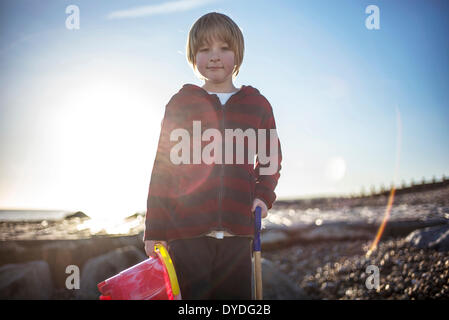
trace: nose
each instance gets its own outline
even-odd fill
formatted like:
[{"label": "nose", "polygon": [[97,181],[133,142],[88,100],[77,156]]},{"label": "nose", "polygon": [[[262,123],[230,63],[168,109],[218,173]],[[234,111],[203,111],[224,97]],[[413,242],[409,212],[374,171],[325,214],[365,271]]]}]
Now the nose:
[{"label": "nose", "polygon": [[220,59],[219,54],[216,53],[212,53],[211,58],[210,56],[210,60],[216,62],[214,61],[219,61]]},{"label": "nose", "polygon": [[211,52],[211,56],[210,58],[211,62],[215,62],[220,60],[220,58],[219,51],[215,50],[212,50]]}]

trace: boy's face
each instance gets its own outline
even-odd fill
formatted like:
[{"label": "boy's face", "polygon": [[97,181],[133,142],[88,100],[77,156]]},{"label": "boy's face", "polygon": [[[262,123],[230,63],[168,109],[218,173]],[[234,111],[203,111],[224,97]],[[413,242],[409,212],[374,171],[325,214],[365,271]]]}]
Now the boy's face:
[{"label": "boy's face", "polygon": [[235,61],[234,57],[235,57],[234,53],[227,43],[220,40],[213,39],[211,43],[207,44],[205,43],[199,47],[196,57],[197,68],[201,75],[206,78],[206,79],[215,83],[222,83],[232,78],[232,73],[234,69]]}]

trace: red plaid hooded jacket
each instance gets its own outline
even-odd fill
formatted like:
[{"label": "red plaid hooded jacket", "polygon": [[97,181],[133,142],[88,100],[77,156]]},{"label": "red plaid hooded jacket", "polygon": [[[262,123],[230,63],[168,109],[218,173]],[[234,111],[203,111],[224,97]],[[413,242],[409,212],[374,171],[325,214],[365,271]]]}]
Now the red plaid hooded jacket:
[{"label": "red plaid hooded jacket", "polygon": [[[257,89],[250,86],[242,86],[240,90],[229,98],[223,107],[217,96],[196,85],[186,83],[170,100],[166,106],[149,188],[145,225],[144,240],[171,240],[201,236],[213,230],[225,230],[235,235],[254,236],[254,218],[251,209],[254,198],[264,200],[269,210],[276,198],[275,189],[280,175],[282,156],[280,143],[277,138],[278,153],[275,173],[270,175],[260,174],[260,168],[271,165],[259,159],[259,129],[266,129],[266,155],[271,155],[270,148],[269,129],[276,129],[275,121],[270,103]],[[225,142],[225,129],[240,130],[254,129],[257,142],[255,152],[257,156],[254,166],[254,159],[248,159],[248,138],[244,138],[244,163],[236,162],[236,140],[234,136],[233,157],[232,165],[225,158],[226,149]],[[180,143],[179,137],[171,142],[170,137],[174,129],[183,129],[190,136],[190,163],[174,164],[169,155],[174,152],[181,156],[179,149],[173,148]],[[200,156],[205,153],[213,138],[204,139],[205,130],[214,128],[220,130],[222,151],[221,163],[205,161]],[[200,121],[201,133],[193,125],[193,121]],[[198,151],[201,144],[201,153],[193,154],[195,144]],[[209,150],[209,154],[218,158],[219,154]],[[195,132],[199,136],[204,138],[195,139]]]}]

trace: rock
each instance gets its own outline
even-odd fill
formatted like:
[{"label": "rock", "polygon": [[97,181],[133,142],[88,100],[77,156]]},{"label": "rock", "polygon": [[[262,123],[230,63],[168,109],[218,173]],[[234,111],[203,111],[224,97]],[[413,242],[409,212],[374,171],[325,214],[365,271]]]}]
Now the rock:
[{"label": "rock", "polygon": [[261,244],[262,250],[268,250],[276,248],[284,245],[289,242],[290,238],[284,231],[275,229],[270,229],[268,230],[264,230],[264,231],[261,235]]},{"label": "rock", "polygon": [[49,264],[52,282],[56,289],[66,289],[65,282],[67,275],[65,271],[68,265],[75,265],[80,268],[90,259],[109,252],[118,248],[129,246],[133,246],[141,250],[144,255],[143,232],[136,235],[122,236],[101,236],[84,239],[50,240],[30,240],[8,241],[0,242],[0,265],[20,263],[25,263],[31,261],[44,260]]},{"label": "rock", "polygon": [[443,218],[427,218],[429,219],[406,220],[388,221],[385,228],[384,232],[384,236],[393,237],[402,237],[406,236],[415,230],[429,228],[434,227],[438,227],[447,225],[447,219]]},{"label": "rock", "polygon": [[[363,221],[348,221],[342,222],[338,221],[336,222],[329,222],[318,225],[313,224],[307,225],[296,225],[286,228],[276,228],[263,230],[261,239],[263,249],[268,250],[277,249],[283,246],[288,246],[292,244],[317,242],[342,241],[369,240],[374,238],[379,228],[380,224]],[[418,229],[447,225],[447,219],[437,218],[433,218],[423,220],[417,219],[389,221],[386,225],[383,235],[384,238],[391,237],[400,237],[408,235],[411,232]],[[445,245],[441,244],[442,248]]]},{"label": "rock", "polygon": [[0,245],[0,265],[10,264],[17,263],[21,263],[24,256],[26,256],[26,251],[27,251],[25,247],[15,242],[3,241],[2,241]]},{"label": "rock", "polygon": [[354,224],[335,222],[337,223],[329,223],[323,224],[319,226],[314,226],[306,231],[299,234],[301,240],[306,241],[331,241],[329,240],[337,241],[355,239],[368,239],[372,238],[372,234]]},{"label": "rock", "polygon": [[136,219],[140,217],[145,217],[145,213],[141,213],[137,212],[138,213],[135,213],[131,215],[126,217],[125,220],[131,220]]},{"label": "rock", "polygon": [[53,288],[51,278],[49,266],[45,261],[32,261],[24,264],[8,264],[0,267],[0,299],[21,299],[46,300],[51,298]]},{"label": "rock", "polygon": [[310,299],[300,287],[295,285],[295,281],[294,281],[288,277],[279,270],[275,268],[274,264],[270,261],[266,259],[262,259],[262,273],[263,299],[268,300],[287,300],[306,299]]},{"label": "rock", "polygon": [[441,251],[449,251],[449,224],[441,226],[430,227],[423,229],[416,230],[411,233],[406,237],[405,241],[411,245],[421,249],[435,249]]},{"label": "rock", "polygon": [[304,243],[330,241],[359,240],[365,240],[373,238],[377,227],[371,224],[363,222],[330,222],[319,225],[308,225],[296,226],[286,230],[290,238],[290,243]]},{"label": "rock", "polygon": [[90,217],[84,213],[80,211],[77,212],[66,216],[65,219],[82,218],[82,219],[85,218],[89,218],[90,220]]},{"label": "rock", "polygon": [[445,232],[441,234],[437,240],[433,243],[431,244],[431,248],[432,247],[439,251],[449,251],[449,228],[447,228]]},{"label": "rock", "polygon": [[125,270],[130,267],[143,261],[147,258],[141,251],[132,246],[127,246],[112,251],[94,258],[89,259],[82,268],[81,273],[80,288],[76,293],[76,298],[85,300],[90,299],[94,300],[99,299],[100,293],[97,288],[97,284]]},{"label": "rock", "polygon": [[72,241],[55,241],[43,244],[41,248],[41,259],[48,263],[51,271],[53,283],[57,288],[65,288],[65,282],[68,275],[65,272],[67,266],[72,265],[79,265],[78,261],[75,259],[74,255],[80,250],[79,246],[76,242]]}]

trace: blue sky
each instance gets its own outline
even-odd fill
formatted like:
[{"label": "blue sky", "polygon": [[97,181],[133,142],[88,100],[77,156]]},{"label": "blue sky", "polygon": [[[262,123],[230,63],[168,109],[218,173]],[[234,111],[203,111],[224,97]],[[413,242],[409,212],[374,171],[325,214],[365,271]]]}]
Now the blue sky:
[{"label": "blue sky", "polygon": [[[276,191],[279,199],[309,196],[347,194],[383,184],[449,175],[448,121],[449,82],[448,1],[357,1],[353,0],[333,1],[217,1],[209,0],[150,1],[43,1],[3,0],[0,7],[0,208],[53,208],[84,211],[89,214],[113,212],[120,214],[145,210],[148,187],[165,105],[184,83],[203,84],[194,75],[185,58],[186,37],[191,26],[201,15],[214,10],[228,15],[242,28],[245,39],[245,57],[235,85],[251,85],[259,89],[273,106],[284,158],[281,176]],[[376,4],[380,11],[380,30],[367,30],[365,7]],[[67,30],[65,8],[76,4],[80,11],[80,29]]]}]

